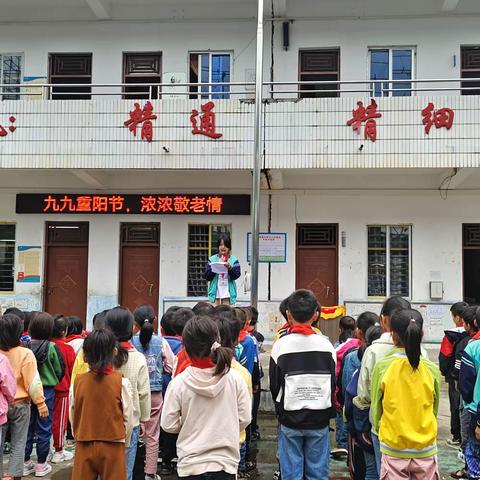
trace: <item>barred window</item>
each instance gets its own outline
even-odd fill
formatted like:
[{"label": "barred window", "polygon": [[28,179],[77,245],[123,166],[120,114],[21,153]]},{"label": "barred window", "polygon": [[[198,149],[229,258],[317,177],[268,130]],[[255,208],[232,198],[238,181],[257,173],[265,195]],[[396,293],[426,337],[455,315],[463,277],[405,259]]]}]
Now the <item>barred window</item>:
[{"label": "barred window", "polygon": [[215,224],[211,225],[205,224],[191,224],[188,228],[188,277],[187,296],[206,296],[208,292],[208,283],[205,279],[204,274],[206,265],[209,257],[216,253],[216,244],[219,235],[223,233],[231,235],[231,225],[221,225]]},{"label": "barred window", "polygon": [[411,226],[399,225],[393,225],[389,226],[382,225],[378,226],[368,226],[368,296],[373,297],[385,297],[393,295],[400,295],[406,297],[410,297],[411,274]]},{"label": "barred window", "polygon": [[[21,83],[22,69],[22,54],[0,54],[0,83],[5,84],[12,85]],[[4,87],[1,88],[0,95],[0,100],[15,100],[20,99],[20,89],[14,86]]]},{"label": "barred window", "polygon": [[14,291],[14,281],[15,259],[15,224],[0,224],[0,291],[5,292],[10,292]]}]

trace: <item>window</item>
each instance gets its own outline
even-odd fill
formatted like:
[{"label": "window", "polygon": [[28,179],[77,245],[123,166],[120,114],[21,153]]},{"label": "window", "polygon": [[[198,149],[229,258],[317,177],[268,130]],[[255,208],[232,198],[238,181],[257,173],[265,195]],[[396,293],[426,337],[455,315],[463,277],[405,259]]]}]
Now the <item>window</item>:
[{"label": "window", "polygon": [[[339,61],[340,53],[339,49],[333,49],[325,50],[300,50],[300,62],[299,81],[339,81]],[[312,92],[312,90],[339,90],[339,86],[335,83],[331,84],[305,84],[300,86],[300,90],[306,90],[300,94],[300,98],[329,97],[338,97],[340,92]]]},{"label": "window", "polygon": [[[205,84],[212,83],[221,83],[230,82],[231,76],[231,53],[225,53],[203,52],[201,53],[190,53],[190,73],[189,82]],[[189,97],[193,99],[197,98],[210,99],[229,99],[230,85],[201,85],[200,90],[201,94],[199,95],[199,87],[195,86],[190,87],[190,91],[196,94]]]},{"label": "window", "polygon": [[[461,78],[469,79],[470,78],[480,78],[480,46],[471,46],[469,47],[461,47]],[[469,88],[480,87],[480,81],[469,81],[465,82],[462,82],[462,88]],[[462,90],[462,95],[480,95],[480,89],[478,90]]]},{"label": "window", "polygon": [[49,59],[49,83],[54,84],[62,84],[62,87],[52,87],[52,99],[91,99],[91,86],[68,86],[68,84],[76,85],[81,84],[91,85],[92,81],[92,53],[66,54],[61,54],[50,54]]},{"label": "window", "polygon": [[[0,54],[0,83],[5,84],[20,84],[22,75],[22,54]],[[5,100],[16,100],[20,98],[20,88],[14,87],[3,87],[1,92],[0,99]]]},{"label": "window", "polygon": [[[376,97],[383,96],[411,96],[412,83],[404,81],[413,79],[415,53],[413,48],[388,48],[370,49],[370,80],[386,80],[390,82],[372,84],[372,95]],[[393,90],[391,93],[387,90]]]},{"label": "window", "polygon": [[14,280],[15,258],[15,224],[0,224],[0,291],[5,292],[10,292],[14,291]]},{"label": "window", "polygon": [[[161,83],[161,59],[162,57],[159,51],[154,53],[124,53],[123,63],[124,65],[124,76],[123,83],[134,84],[156,84]],[[125,87],[125,92],[133,92],[123,97],[126,99],[159,99],[160,90],[158,86],[154,87],[142,86],[133,87]]]},{"label": "window", "polygon": [[411,260],[411,226],[400,225],[382,226],[368,226],[368,297],[385,297],[393,295],[400,295],[406,297],[410,297]]},{"label": "window", "polygon": [[208,283],[204,277],[205,267],[209,257],[216,253],[216,245],[219,234],[224,233],[231,234],[231,225],[204,225],[192,224],[188,228],[188,296],[206,296],[208,292]]}]

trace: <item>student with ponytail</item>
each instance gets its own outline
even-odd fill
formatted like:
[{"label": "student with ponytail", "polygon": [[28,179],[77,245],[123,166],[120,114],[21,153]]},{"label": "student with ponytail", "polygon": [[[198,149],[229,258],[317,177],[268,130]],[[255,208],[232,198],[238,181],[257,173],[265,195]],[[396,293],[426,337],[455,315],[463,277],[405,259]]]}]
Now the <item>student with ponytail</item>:
[{"label": "student with ponytail", "polygon": [[371,403],[373,425],[378,433],[382,455],[380,478],[436,480],[440,478],[438,470],[437,449],[437,417],[439,405],[441,376],[438,366],[421,355],[421,342],[423,335],[423,319],[419,311],[408,309],[393,313],[390,319],[390,327],[395,348],[374,366],[372,378]]},{"label": "student with ponytail", "polygon": [[233,354],[232,349],[221,346],[218,326],[209,316],[196,316],[189,320],[183,331],[183,343],[192,364],[172,380],[167,391],[160,425],[166,432],[179,434],[177,444],[178,460],[177,471],[180,479],[191,479],[208,478],[212,480],[232,480],[236,478],[239,460],[239,434],[251,422],[251,401],[247,385],[239,373],[231,367]]},{"label": "student with ponytail", "polygon": [[113,363],[114,368],[121,371],[124,377],[129,380],[132,388],[133,407],[133,428],[130,443],[126,449],[127,480],[132,480],[139,435],[140,431],[140,425],[150,420],[151,398],[148,367],[145,357],[142,353],[138,352],[130,341],[132,339],[133,331],[134,318],[131,312],[126,307],[117,306],[107,312],[104,322],[105,328],[109,329],[114,335],[117,342],[117,351]]},{"label": "student with ponytail", "polygon": [[138,352],[142,353],[145,357],[149,374],[151,397],[151,410],[150,419],[144,425],[144,438],[146,450],[145,469],[145,480],[150,479],[159,480],[160,477],[156,474],[159,453],[160,419],[163,403],[163,399],[162,390],[163,384],[162,380],[164,372],[171,374],[174,362],[174,355],[168,343],[160,337],[154,334],[154,329],[153,325],[156,318],[154,310],[151,305],[140,305],[134,312],[134,331],[133,344]]}]

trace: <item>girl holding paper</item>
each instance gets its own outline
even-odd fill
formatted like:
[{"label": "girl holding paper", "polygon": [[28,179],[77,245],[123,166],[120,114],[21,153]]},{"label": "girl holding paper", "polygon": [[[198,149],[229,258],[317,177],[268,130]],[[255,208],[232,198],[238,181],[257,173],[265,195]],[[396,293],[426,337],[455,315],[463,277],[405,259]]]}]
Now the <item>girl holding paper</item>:
[{"label": "girl holding paper", "polygon": [[231,238],[226,234],[220,234],[217,243],[218,254],[211,256],[207,264],[205,274],[205,278],[210,282],[208,294],[210,302],[218,304],[228,304],[235,305],[237,296],[237,290],[235,281],[241,276],[241,268],[238,260],[235,256],[231,255]]}]

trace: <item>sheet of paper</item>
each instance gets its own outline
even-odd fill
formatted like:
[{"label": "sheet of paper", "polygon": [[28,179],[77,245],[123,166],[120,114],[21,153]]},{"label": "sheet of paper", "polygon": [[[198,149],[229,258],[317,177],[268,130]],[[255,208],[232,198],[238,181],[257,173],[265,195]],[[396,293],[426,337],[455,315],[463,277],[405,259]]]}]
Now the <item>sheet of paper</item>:
[{"label": "sheet of paper", "polygon": [[225,263],[223,262],[214,262],[212,263],[211,264],[212,272],[218,274],[223,274],[227,273],[227,268]]}]

